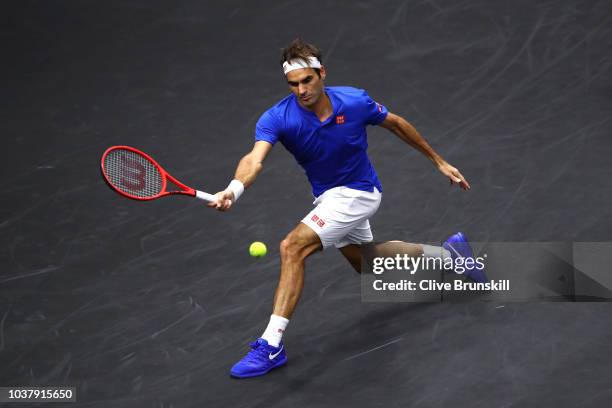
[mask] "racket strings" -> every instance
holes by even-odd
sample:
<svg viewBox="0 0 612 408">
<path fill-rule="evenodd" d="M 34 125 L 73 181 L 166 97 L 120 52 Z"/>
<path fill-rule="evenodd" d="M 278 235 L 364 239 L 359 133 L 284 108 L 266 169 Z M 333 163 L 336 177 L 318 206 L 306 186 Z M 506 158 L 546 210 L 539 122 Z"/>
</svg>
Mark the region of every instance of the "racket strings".
<svg viewBox="0 0 612 408">
<path fill-rule="evenodd" d="M 141 198 L 147 198 L 155 196 L 162 192 L 163 184 L 163 179 L 161 173 L 157 167 L 146 158 L 137 153 L 123 149 L 116 149 L 108 153 L 104 161 L 104 169 L 110 183 L 119 190 L 127 194 Z"/>
</svg>

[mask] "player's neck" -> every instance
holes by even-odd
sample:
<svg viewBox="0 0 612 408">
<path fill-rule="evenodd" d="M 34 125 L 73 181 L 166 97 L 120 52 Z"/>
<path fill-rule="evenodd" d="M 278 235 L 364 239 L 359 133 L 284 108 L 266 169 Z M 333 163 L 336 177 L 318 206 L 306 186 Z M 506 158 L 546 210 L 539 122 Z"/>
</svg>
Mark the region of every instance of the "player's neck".
<svg viewBox="0 0 612 408">
<path fill-rule="evenodd" d="M 322 122 L 329 118 L 333 113 L 333 107 L 330 98 L 324 91 L 321 96 L 314 104 L 309 107 L 304 107 L 304 108 L 313 112 L 318 118 Z"/>
</svg>

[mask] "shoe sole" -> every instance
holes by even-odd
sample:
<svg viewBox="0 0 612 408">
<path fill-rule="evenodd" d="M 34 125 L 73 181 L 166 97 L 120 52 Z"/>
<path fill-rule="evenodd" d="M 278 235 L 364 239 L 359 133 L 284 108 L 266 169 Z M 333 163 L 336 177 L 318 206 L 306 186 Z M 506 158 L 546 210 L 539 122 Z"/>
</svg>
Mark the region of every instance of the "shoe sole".
<svg viewBox="0 0 612 408">
<path fill-rule="evenodd" d="M 260 376 L 264 375 L 271 371 L 273 369 L 284 365 L 287 363 L 288 359 L 286 356 L 284 359 L 280 360 L 276 363 L 267 369 L 266 370 L 252 373 L 238 374 L 230 373 L 231 377 L 236 378 L 248 378 Z"/>
</svg>

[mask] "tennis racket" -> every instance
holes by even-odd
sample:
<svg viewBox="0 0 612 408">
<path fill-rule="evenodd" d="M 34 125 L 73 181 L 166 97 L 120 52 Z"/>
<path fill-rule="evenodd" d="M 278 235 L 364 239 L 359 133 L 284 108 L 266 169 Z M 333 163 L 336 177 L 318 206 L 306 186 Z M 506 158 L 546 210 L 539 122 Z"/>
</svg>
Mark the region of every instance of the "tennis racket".
<svg viewBox="0 0 612 408">
<path fill-rule="evenodd" d="M 172 176 L 165 170 L 151 157 L 138 149 L 127 146 L 112 146 L 105 151 L 101 159 L 101 169 L 105 180 L 113 190 L 125 197 L 136 200 L 151 200 L 171 195 L 181 194 L 198 198 L 208 202 L 215 201 L 215 196 L 189 187 L 182 183 Z"/>
</svg>

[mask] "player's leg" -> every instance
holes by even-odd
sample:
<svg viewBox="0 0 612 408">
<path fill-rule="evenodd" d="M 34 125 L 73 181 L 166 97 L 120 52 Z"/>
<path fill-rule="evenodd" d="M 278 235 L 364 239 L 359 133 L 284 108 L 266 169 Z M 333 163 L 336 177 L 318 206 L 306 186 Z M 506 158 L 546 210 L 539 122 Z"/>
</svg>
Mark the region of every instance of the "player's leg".
<svg viewBox="0 0 612 408">
<path fill-rule="evenodd" d="M 299 300 L 303 288 L 304 276 L 304 259 L 315 251 L 321 248 L 321 242 L 319 236 L 309 227 L 300 222 L 286 237 L 280 244 L 281 266 L 281 271 L 274 299 L 273 313 L 265 330 L 261 337 L 251 344 L 251 349 L 244 358 L 232 367 L 230 375 L 240 378 L 252 377 L 262 375 L 279 366 L 286 364 L 287 358 L 282 341 L 282 336 Z"/>
<path fill-rule="evenodd" d="M 409 243 L 401 241 L 373 242 L 373 236 L 368 218 L 354 224 L 353 228 L 338 242 L 335 245 L 351 265 L 356 272 L 361 273 L 362 267 L 362 256 L 369 260 L 375 257 L 393 257 L 397 254 L 407 255 L 411 257 L 416 257 L 433 253 L 440 254 L 440 248 L 433 247 L 425 245 Z"/>
<path fill-rule="evenodd" d="M 361 265 L 362 249 L 362 245 L 356 244 L 348 244 L 348 245 L 338 248 L 347 261 L 350 263 L 353 268 L 357 273 L 361 273 Z"/>
<path fill-rule="evenodd" d="M 315 251 L 321 248 L 321 242 L 319 236 L 309 227 L 301 223 L 292 230 L 280 244 L 281 268 L 279 282 L 275 293 L 274 300 L 273 314 L 287 319 L 291 318 L 303 289 L 304 275 L 304 262 L 306 258 Z"/>
<path fill-rule="evenodd" d="M 231 376 L 243 378 L 263 375 L 274 368 L 286 363 L 287 359 L 282 339 L 283 334 L 294 311 L 302 291 L 304 279 L 304 259 L 318 249 L 328 247 L 332 245 L 348 232 L 352 225 L 338 218 L 333 206 L 339 204 L 333 200 L 333 191 L 315 200 L 316 206 L 281 243 L 280 247 L 281 261 L 281 271 L 274 299 L 273 313 L 265 330 L 261 337 L 251 344 L 251 350 L 242 360 L 232 367 Z"/>
<path fill-rule="evenodd" d="M 442 260 L 441 264 L 450 258 L 454 264 L 464 265 L 464 258 L 475 258 L 472 249 L 464 234 L 460 233 L 453 234 L 440 246 L 406 242 L 402 241 L 373 242 L 373 237 L 368 219 L 354 223 L 353 228 L 339 241 L 335 245 L 356 271 L 361 274 L 362 268 L 362 257 L 370 260 L 381 257 L 388 257 L 393 258 L 397 256 L 420 257 Z M 460 272 L 476 282 L 487 282 L 485 271 L 475 268 L 469 269 L 462 267 Z"/>
<path fill-rule="evenodd" d="M 411 257 L 417 257 L 423 255 L 423 245 L 404 242 L 402 241 L 389 241 L 381 243 L 367 242 L 356 244 L 348 244 L 338 248 L 342 254 L 351 265 L 356 272 L 361 273 L 361 261 L 363 256 L 369 259 L 376 257 L 393 257 L 397 254 L 406 254 Z"/>
<path fill-rule="evenodd" d="M 422 256 L 426 258 L 439 259 L 444 263 L 450 258 L 454 264 L 464 265 L 466 258 L 474 258 L 474 253 L 465 235 L 460 232 L 452 235 L 440 246 L 404 242 L 400 241 L 390 241 L 379 243 L 367 242 L 371 234 L 368 223 L 367 228 L 357 228 L 349 233 L 337 246 L 343 255 L 357 272 L 361 274 L 362 268 L 361 262 L 363 258 L 371 260 L 378 257 L 393 257 L 406 255 L 410 257 L 417 257 Z M 460 273 L 477 282 L 488 282 L 485 271 L 474 266 L 468 270 L 463 266 Z"/>
</svg>

